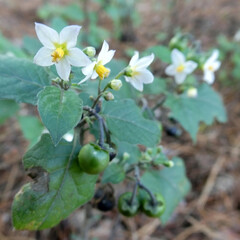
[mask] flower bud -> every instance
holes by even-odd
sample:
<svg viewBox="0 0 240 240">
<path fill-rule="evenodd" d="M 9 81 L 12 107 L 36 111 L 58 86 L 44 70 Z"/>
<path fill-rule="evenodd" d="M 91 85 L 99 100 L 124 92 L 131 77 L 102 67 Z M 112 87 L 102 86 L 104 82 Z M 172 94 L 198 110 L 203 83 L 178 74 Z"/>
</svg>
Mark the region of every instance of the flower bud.
<svg viewBox="0 0 240 240">
<path fill-rule="evenodd" d="M 83 51 L 86 55 L 90 57 L 94 57 L 96 53 L 96 49 L 93 47 L 89 46 L 84 49 L 83 50 Z"/>
<path fill-rule="evenodd" d="M 111 81 L 109 85 L 110 88 L 117 91 L 122 87 L 122 81 L 117 79 L 115 79 Z"/>
<path fill-rule="evenodd" d="M 128 160 L 130 158 L 130 154 L 128 152 L 124 152 L 123 155 L 123 160 Z"/>
<path fill-rule="evenodd" d="M 156 150 L 158 154 L 162 152 L 163 148 L 162 146 L 157 146 Z"/>
<path fill-rule="evenodd" d="M 114 100 L 114 95 L 110 92 L 104 92 L 104 96 L 103 94 L 105 100 L 108 101 Z"/>
<path fill-rule="evenodd" d="M 196 88 L 192 87 L 188 89 L 187 92 L 187 96 L 190 98 L 196 98 L 198 94 L 198 92 Z"/>
<path fill-rule="evenodd" d="M 163 165 L 167 167 L 171 167 L 170 168 L 174 166 L 174 162 L 170 160 L 163 163 Z"/>
<path fill-rule="evenodd" d="M 132 77 L 133 75 L 133 70 L 129 65 L 125 70 L 124 74 L 125 76 Z"/>
<path fill-rule="evenodd" d="M 147 148 L 147 153 L 151 155 L 153 153 L 152 148 Z"/>
</svg>

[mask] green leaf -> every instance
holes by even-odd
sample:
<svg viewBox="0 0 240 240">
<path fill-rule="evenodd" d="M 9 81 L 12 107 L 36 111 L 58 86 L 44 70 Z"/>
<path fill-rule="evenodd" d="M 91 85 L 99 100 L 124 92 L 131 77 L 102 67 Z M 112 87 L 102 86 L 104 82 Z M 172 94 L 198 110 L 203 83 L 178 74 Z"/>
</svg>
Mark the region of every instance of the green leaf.
<svg viewBox="0 0 240 240">
<path fill-rule="evenodd" d="M 28 147 L 31 147 L 37 143 L 44 129 L 44 127 L 40 120 L 36 117 L 32 116 L 21 116 L 18 118 L 21 129 L 25 138 L 30 142 L 30 146 Z"/>
<path fill-rule="evenodd" d="M 0 56 L 0 99 L 12 99 L 18 102 L 30 103 L 31 104 L 36 105 L 37 99 L 37 94 L 46 86 L 50 85 L 50 81 L 49 76 L 46 72 L 43 67 L 38 66 L 28 60 L 15 58 L 14 57 Z"/>
<path fill-rule="evenodd" d="M 123 167 L 116 163 L 113 162 L 109 164 L 109 165 L 104 172 L 102 178 L 102 184 L 109 183 L 111 183 L 115 184 L 119 183 L 123 181 L 125 177 L 125 173 Z"/>
<path fill-rule="evenodd" d="M 6 119 L 12 116 L 19 110 L 19 106 L 15 101 L 11 100 L 0 100 L 0 124 L 4 123 Z"/>
<path fill-rule="evenodd" d="M 35 55 L 42 46 L 42 45 L 38 39 L 34 37 L 28 36 L 24 36 L 23 41 L 23 49 L 27 51 L 27 53 L 33 56 L 34 55 Z"/>
<path fill-rule="evenodd" d="M 106 120 L 108 127 L 112 135 L 120 141 L 124 141 L 133 144 L 141 144 L 147 146 L 152 146 L 159 142 L 160 136 L 160 131 L 159 127 L 157 123 L 153 121 L 144 119 L 140 110 L 136 105 L 134 101 L 130 99 L 121 100 L 110 102 L 104 103 L 102 111 Z"/>
<path fill-rule="evenodd" d="M 183 160 L 179 158 L 173 158 L 174 167 L 170 168 L 165 168 L 160 171 L 155 171 L 155 170 L 147 172 L 143 175 L 141 179 L 143 184 L 149 188 L 152 192 L 157 193 L 161 193 L 166 201 L 166 210 L 160 218 L 164 225 L 170 218 L 173 212 L 178 205 L 190 190 L 190 183 L 186 176 L 185 172 L 185 168 Z"/>
<path fill-rule="evenodd" d="M 95 184 L 98 176 L 96 175 L 89 175 L 81 171 L 81 170 L 78 164 L 77 157 L 79 150 L 75 143 L 70 143 L 63 140 L 55 147 L 52 142 L 49 134 L 45 134 L 37 144 L 26 153 L 23 159 L 24 168 L 29 174 L 33 178 L 33 182 L 24 185 L 16 195 L 13 202 L 12 213 L 13 224 L 16 229 L 21 230 L 33 230 L 50 228 L 56 225 L 62 220 L 69 216 L 73 211 L 91 199 L 94 193 Z"/>
<path fill-rule="evenodd" d="M 178 120 L 185 130 L 188 131 L 194 141 L 196 141 L 196 137 L 199 125 L 201 121 L 209 125 L 213 124 L 214 118 L 216 118 L 221 122 L 226 122 L 227 118 L 225 109 L 221 98 L 211 87 L 206 84 L 202 84 L 198 89 L 198 96 L 195 98 L 189 98 L 186 94 L 178 95 L 168 95 L 164 106 L 170 108 L 172 116 L 177 120 Z"/>
<path fill-rule="evenodd" d="M 114 143 L 116 143 L 118 152 L 117 156 L 118 156 L 119 159 L 123 158 L 124 153 L 128 153 L 129 155 L 129 157 L 126 161 L 126 163 L 131 164 L 139 163 L 138 162 L 141 155 L 141 153 L 137 145 L 130 144 L 126 142 L 122 142 L 118 141 L 113 138 Z"/>
<path fill-rule="evenodd" d="M 166 63 L 171 63 L 171 52 L 169 48 L 164 46 L 160 46 L 162 45 L 158 46 L 154 46 L 147 49 L 146 52 L 147 54 L 154 53 L 154 55 L 162 61 Z"/>
<path fill-rule="evenodd" d="M 68 25 L 66 21 L 61 17 L 53 17 L 51 20 L 51 24 L 50 24 L 52 28 L 56 30 L 58 32 L 59 32 L 65 27 Z"/>
<path fill-rule="evenodd" d="M 144 89 L 143 94 L 152 94 L 150 95 L 164 93 L 166 90 L 166 79 L 160 78 L 155 78 L 153 82 L 154 83 L 144 85 Z"/>
<path fill-rule="evenodd" d="M 22 50 L 22 49 L 16 46 L 12 43 L 0 33 L 0 54 L 9 54 L 9 55 L 11 54 L 17 57 L 25 58 L 26 56 L 26 55 Z"/>
<path fill-rule="evenodd" d="M 82 101 L 76 93 L 70 90 L 66 91 L 62 89 L 53 86 L 47 87 L 39 93 L 38 109 L 40 116 L 44 124 L 49 131 L 51 135 L 53 141 L 56 146 L 60 140 L 63 136 L 65 134 L 69 131 L 75 127 L 80 120 L 82 115 Z"/>
</svg>

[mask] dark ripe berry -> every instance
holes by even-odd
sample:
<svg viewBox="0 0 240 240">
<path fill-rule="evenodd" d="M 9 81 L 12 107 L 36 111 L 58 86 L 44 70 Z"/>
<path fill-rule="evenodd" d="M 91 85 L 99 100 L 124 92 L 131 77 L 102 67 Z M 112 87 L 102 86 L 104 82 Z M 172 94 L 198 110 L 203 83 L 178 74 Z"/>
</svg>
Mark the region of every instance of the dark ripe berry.
<svg viewBox="0 0 240 240">
<path fill-rule="evenodd" d="M 114 152 L 110 152 L 109 155 L 110 161 L 111 161 L 116 157 L 116 153 Z"/>
<path fill-rule="evenodd" d="M 97 199 L 95 200 L 103 198 L 104 194 L 104 190 L 102 188 L 98 188 L 100 189 L 97 189 L 94 195 L 94 199 Z"/>
<path fill-rule="evenodd" d="M 109 211 L 113 209 L 115 205 L 115 200 L 113 196 L 112 197 L 108 196 L 105 196 L 98 202 L 97 207 L 98 209 L 105 212 L 105 211 Z"/>
<path fill-rule="evenodd" d="M 109 211 L 113 209 L 115 205 L 115 200 L 113 188 L 108 185 L 105 185 L 105 186 L 98 188 L 95 193 L 92 203 L 94 207 L 95 207 L 101 211 L 105 211 L 103 212 Z"/>
<path fill-rule="evenodd" d="M 167 135 L 175 137 L 177 137 L 181 136 L 182 132 L 182 130 L 177 127 L 173 126 L 169 127 L 168 125 L 166 128 L 165 126 L 165 130 L 167 134 Z"/>
</svg>

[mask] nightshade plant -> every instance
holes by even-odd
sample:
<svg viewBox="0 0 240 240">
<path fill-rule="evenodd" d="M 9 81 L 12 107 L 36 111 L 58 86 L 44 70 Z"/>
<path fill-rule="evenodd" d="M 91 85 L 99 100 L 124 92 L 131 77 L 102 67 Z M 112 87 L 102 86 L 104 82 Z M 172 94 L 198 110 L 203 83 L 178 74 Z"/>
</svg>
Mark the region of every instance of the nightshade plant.
<svg viewBox="0 0 240 240">
<path fill-rule="evenodd" d="M 93 197 L 108 200 L 109 205 L 104 207 L 100 200 L 96 206 L 103 211 L 111 210 L 114 206 L 114 189 L 112 185 L 125 181 L 132 181 L 133 190 L 119 198 L 118 206 L 122 215 L 133 216 L 141 212 L 153 217 L 158 217 L 164 225 L 170 218 L 177 205 L 189 191 L 190 184 L 186 176 L 183 160 L 177 157 L 169 160 L 160 144 L 162 119 L 155 116 L 155 109 L 167 110 L 175 122 L 179 122 L 195 142 L 200 121 L 210 125 L 215 117 L 222 122 L 226 121 L 226 114 L 220 97 L 206 82 L 213 83 L 214 77 L 213 73 L 220 67 L 215 50 L 210 58 L 208 53 L 196 52 L 192 45 L 179 49 L 181 38 L 178 39 L 176 46 L 167 47 L 156 46 L 149 50 L 154 52 L 140 58 L 137 51 L 127 65 L 120 61 L 112 60 L 115 50 L 109 50 L 109 44 L 105 40 L 98 57 L 94 48 L 90 47 L 81 50 L 76 47 L 80 27 L 75 25 L 66 27 L 59 33 L 43 24 L 36 23 L 36 33 L 43 46 L 34 57 L 34 61 L 4 55 L 0 56 L 0 98 L 37 106 L 41 121 L 49 132 L 42 134 L 38 142 L 27 151 L 23 158 L 24 168 L 33 181 L 24 185 L 15 196 L 12 207 L 12 216 L 13 224 L 16 229 L 40 230 L 53 227 L 72 213 L 76 209 L 90 201 Z M 175 80 L 156 77 L 147 69 L 154 59 L 154 55 L 169 65 L 166 69 L 167 74 L 174 76 Z M 157 102 L 151 108 L 143 94 L 148 95 Z M 95 137 L 95 141 L 86 144 L 86 137 L 90 134 Z M 65 140 L 64 136 L 73 130 L 73 140 Z M 94 196 L 97 180 L 101 185 Z M 197 68 L 197 74 L 192 73 Z M 107 188 L 109 193 L 103 193 Z M 140 99 L 144 104 L 140 106 Z M 111 202 L 107 197 L 111 195 Z"/>
</svg>

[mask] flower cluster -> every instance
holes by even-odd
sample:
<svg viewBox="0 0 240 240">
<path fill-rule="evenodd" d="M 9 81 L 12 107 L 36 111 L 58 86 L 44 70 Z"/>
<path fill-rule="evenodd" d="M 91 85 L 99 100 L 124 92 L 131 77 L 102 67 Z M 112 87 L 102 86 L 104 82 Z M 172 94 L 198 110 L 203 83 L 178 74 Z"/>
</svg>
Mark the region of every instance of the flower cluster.
<svg viewBox="0 0 240 240">
<path fill-rule="evenodd" d="M 182 84 L 188 75 L 190 74 L 197 68 L 198 64 L 196 62 L 189 60 L 191 61 L 186 61 L 186 59 L 183 53 L 176 49 L 173 49 L 172 53 L 171 51 L 171 56 L 172 64 L 167 67 L 165 71 L 166 74 L 170 76 L 174 76 L 175 80 L 177 84 Z M 214 72 L 218 70 L 220 67 L 221 63 L 217 60 L 219 56 L 219 52 L 218 50 L 214 50 L 212 54 L 206 61 L 203 66 L 204 75 L 203 76 L 203 80 L 207 82 L 208 84 L 212 84 L 214 82 L 215 78 Z"/>
<path fill-rule="evenodd" d="M 97 57 L 95 57 L 96 51 L 93 47 L 86 47 L 83 51 L 76 47 L 78 35 L 81 27 L 76 25 L 68 26 L 62 29 L 62 30 L 59 34 L 53 29 L 43 24 L 35 23 L 36 34 L 43 46 L 37 53 L 34 58 L 35 63 L 41 66 L 48 66 L 55 65 L 58 74 L 62 80 L 69 81 L 71 70 L 71 66 L 82 67 L 82 73 L 86 76 L 77 84 L 81 84 L 90 79 L 94 79 L 98 78 L 102 80 L 108 77 L 111 70 L 104 66 L 111 61 L 115 53 L 115 50 L 109 50 L 109 45 L 105 40 Z M 154 79 L 153 74 L 147 69 L 154 59 L 154 54 L 140 58 L 139 57 L 139 52 L 135 52 L 129 63 L 128 67 L 123 70 L 108 86 L 110 89 L 119 90 L 123 84 L 118 78 L 123 75 L 124 75 L 126 82 L 130 83 L 133 87 L 139 91 L 143 91 L 143 85 L 152 83 Z M 182 52 L 177 49 L 172 49 L 171 56 L 172 64 L 167 67 L 165 71 L 166 74 L 174 77 L 177 84 L 183 84 L 187 76 L 193 72 L 198 67 L 198 63 L 191 60 L 187 60 Z M 219 52 L 215 49 L 212 54 L 205 62 L 202 67 L 204 73 L 203 76 L 203 80 L 210 84 L 214 83 L 215 77 L 214 73 L 220 68 L 221 63 L 217 60 L 219 56 Z M 187 94 L 190 97 L 197 97 L 197 89 L 189 88 Z"/>
<path fill-rule="evenodd" d="M 101 50 L 96 58 L 94 58 L 96 52 L 94 48 L 90 47 L 87 48 L 83 51 L 76 47 L 78 34 L 81 28 L 80 26 L 75 25 L 64 27 L 59 34 L 53 29 L 43 24 L 35 23 L 35 29 L 38 37 L 43 46 L 37 53 L 34 58 L 35 63 L 41 66 L 48 66 L 55 65 L 58 75 L 65 81 L 69 81 L 71 70 L 71 66 L 82 67 L 82 72 L 86 77 L 80 81 L 79 84 L 83 83 L 89 79 L 95 79 L 98 77 L 102 80 L 108 77 L 110 73 L 110 69 L 104 66 L 111 61 L 115 53 L 115 50 L 109 50 L 109 44 L 104 40 Z M 129 67 L 125 69 L 122 74 L 125 75 L 126 82 L 128 82 L 139 91 L 143 91 L 143 84 L 148 84 L 153 82 L 154 78 L 151 72 L 146 69 L 152 62 L 154 58 L 154 54 L 139 59 L 139 53 L 136 52 L 129 63 Z M 121 81 L 118 79 L 114 79 L 109 87 L 115 90 L 119 90 L 122 85 Z"/>
</svg>

